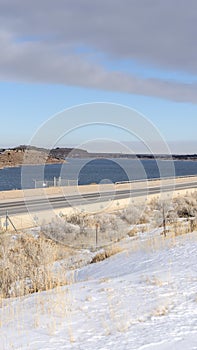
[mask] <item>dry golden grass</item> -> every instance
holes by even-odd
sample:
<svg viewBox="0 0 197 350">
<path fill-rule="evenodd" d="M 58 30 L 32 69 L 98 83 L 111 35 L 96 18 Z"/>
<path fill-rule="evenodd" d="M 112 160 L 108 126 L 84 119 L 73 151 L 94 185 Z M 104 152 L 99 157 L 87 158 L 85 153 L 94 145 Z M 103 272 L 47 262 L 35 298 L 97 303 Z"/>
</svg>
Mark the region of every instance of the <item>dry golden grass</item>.
<svg viewBox="0 0 197 350">
<path fill-rule="evenodd" d="M 156 276 L 152 276 L 150 277 L 146 277 L 146 279 L 145 279 L 147 284 L 150 285 L 151 285 L 155 286 L 160 287 L 164 285 L 164 283 L 161 279 Z"/>
<path fill-rule="evenodd" d="M 136 236 L 139 231 L 137 227 L 136 227 L 132 228 L 132 229 L 127 232 L 129 233 L 127 233 L 129 237 L 133 237 Z"/>
<path fill-rule="evenodd" d="M 169 312 L 168 306 L 164 305 L 162 306 L 160 306 L 153 311 L 152 314 L 153 317 L 159 317 L 167 315 Z"/>
<path fill-rule="evenodd" d="M 22 234 L 18 236 L 13 237 L 4 235 L 0 237 L 0 293 L 2 297 L 13 297 L 25 295 L 31 293 L 50 289 L 56 286 L 60 283 L 60 277 L 52 274 L 51 265 L 57 260 L 68 254 L 66 251 L 65 247 L 60 247 L 51 240 L 41 237 L 37 239 L 29 235 Z"/>
<path fill-rule="evenodd" d="M 97 253 L 93 258 L 91 262 L 92 263 L 96 263 L 104 260 L 110 257 L 123 251 L 124 250 L 117 246 L 113 246 L 109 248 L 108 248 Z"/>
</svg>

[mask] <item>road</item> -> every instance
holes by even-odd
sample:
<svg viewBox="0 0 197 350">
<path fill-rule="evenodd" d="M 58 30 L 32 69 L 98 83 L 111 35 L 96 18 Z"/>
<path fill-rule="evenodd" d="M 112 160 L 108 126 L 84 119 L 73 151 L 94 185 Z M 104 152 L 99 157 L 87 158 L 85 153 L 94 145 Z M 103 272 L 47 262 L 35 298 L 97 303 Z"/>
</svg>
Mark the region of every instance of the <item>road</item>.
<svg viewBox="0 0 197 350">
<path fill-rule="evenodd" d="M 0 216 L 4 216 L 7 210 L 10 216 L 11 215 L 25 214 L 29 211 L 33 212 L 37 212 L 50 209 L 52 208 L 57 209 L 69 207 L 75 207 L 79 205 L 86 204 L 99 203 L 114 200 L 118 200 L 131 197 L 133 198 L 153 194 L 157 194 L 161 192 L 168 192 L 174 190 L 185 190 L 193 188 L 197 188 L 197 182 L 183 183 L 179 183 L 175 185 L 166 185 L 161 187 L 159 186 L 154 186 L 146 188 L 142 188 L 129 190 L 116 190 L 115 192 L 111 191 L 90 193 L 78 195 L 72 195 L 55 197 L 36 199 L 26 200 L 28 201 L 20 200 L 15 200 L 8 202 L 0 201 Z"/>
</svg>

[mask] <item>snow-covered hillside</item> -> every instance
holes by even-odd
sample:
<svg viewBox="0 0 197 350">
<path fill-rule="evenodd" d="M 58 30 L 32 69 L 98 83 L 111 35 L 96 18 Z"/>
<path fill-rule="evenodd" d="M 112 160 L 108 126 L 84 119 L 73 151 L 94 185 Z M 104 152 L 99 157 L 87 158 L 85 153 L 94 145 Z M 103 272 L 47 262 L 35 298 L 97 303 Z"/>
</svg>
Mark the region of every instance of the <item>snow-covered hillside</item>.
<svg viewBox="0 0 197 350">
<path fill-rule="evenodd" d="M 187 350 L 197 349 L 197 234 L 193 233 L 165 240 L 160 236 L 137 240 L 129 238 L 124 241 L 124 251 L 104 261 L 84 267 L 74 272 L 70 277 L 74 281 L 70 285 L 16 299 L 3 300 L 0 310 L 1 327 L 0 332 L 0 350 L 41 350 L 74 349 L 86 350 L 90 349 L 111 350 L 153 349 L 166 350 L 182 349 Z"/>
</svg>

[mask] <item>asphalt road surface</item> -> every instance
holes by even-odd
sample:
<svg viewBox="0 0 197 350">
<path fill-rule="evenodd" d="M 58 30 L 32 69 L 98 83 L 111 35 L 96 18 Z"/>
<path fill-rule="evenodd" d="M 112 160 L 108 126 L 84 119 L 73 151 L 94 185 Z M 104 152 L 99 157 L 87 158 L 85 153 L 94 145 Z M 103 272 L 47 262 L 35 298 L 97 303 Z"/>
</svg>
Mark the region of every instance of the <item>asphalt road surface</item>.
<svg viewBox="0 0 197 350">
<path fill-rule="evenodd" d="M 109 201 L 118 200 L 131 197 L 132 198 L 143 196 L 150 194 L 157 194 L 161 192 L 168 192 L 174 190 L 185 190 L 193 188 L 197 188 L 197 182 L 185 182 L 174 185 L 166 185 L 161 187 L 159 186 L 154 186 L 146 188 L 123 190 L 109 191 L 98 193 L 99 192 L 77 195 L 73 195 L 54 197 L 26 200 L 28 201 L 20 200 L 16 200 L 8 202 L 0 201 L 0 216 L 5 216 L 6 211 L 11 215 L 25 214 L 29 211 L 33 212 L 37 212 L 54 208 L 54 209 L 70 207 L 74 207 L 80 205 L 84 205 L 96 203 L 100 203 Z"/>
</svg>

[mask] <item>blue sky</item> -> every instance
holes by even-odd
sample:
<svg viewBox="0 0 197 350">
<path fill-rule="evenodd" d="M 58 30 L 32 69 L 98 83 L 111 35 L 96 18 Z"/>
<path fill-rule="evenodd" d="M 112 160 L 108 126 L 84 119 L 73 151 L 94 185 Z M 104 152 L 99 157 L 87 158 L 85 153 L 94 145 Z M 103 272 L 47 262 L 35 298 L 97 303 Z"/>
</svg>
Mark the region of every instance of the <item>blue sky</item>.
<svg viewBox="0 0 197 350">
<path fill-rule="evenodd" d="M 197 49 L 195 43 L 196 34 L 197 6 L 195 1 L 189 0 L 187 4 L 183 1 L 139 0 L 124 0 L 124 7 L 116 0 L 108 0 L 93 4 L 90 0 L 57 2 L 43 0 L 28 4 L 23 0 L 18 0 L 17 5 L 10 1 L 0 0 L 0 43 L 1 47 L 0 68 L 0 103 L 1 133 L 0 147 L 8 147 L 28 143 L 40 126 L 52 116 L 69 107 L 86 103 L 107 102 L 129 106 L 145 116 L 155 125 L 174 153 L 197 153 Z M 91 128 L 75 133 L 65 141 L 65 146 L 75 145 L 85 141 L 89 137 L 88 133 L 92 133 L 92 137 L 101 137 L 104 132 L 98 129 Z M 128 135 L 116 132 L 117 141 L 129 142 Z"/>
<path fill-rule="evenodd" d="M 69 107 L 85 103 L 100 102 L 107 102 L 121 104 L 131 107 L 148 118 L 159 130 L 166 141 L 171 145 L 173 144 L 173 150 L 184 152 L 184 147 L 186 147 L 186 151 L 195 152 L 196 142 L 197 118 L 197 105 L 186 103 L 178 103 L 161 99 L 143 96 L 131 95 L 130 94 L 75 87 L 68 87 L 60 85 L 31 84 L 13 83 L 2 82 L 0 85 L 0 93 L 2 100 L 1 104 L 2 128 L 4 131 L 1 136 L 1 147 L 7 147 L 29 143 L 30 139 L 39 127 L 51 117 Z M 88 131 L 84 132 L 83 138 L 68 139 L 68 145 L 74 145 L 85 140 L 85 136 Z M 117 139 L 124 141 L 121 134 Z M 95 129 L 95 138 L 97 133 Z"/>
</svg>

